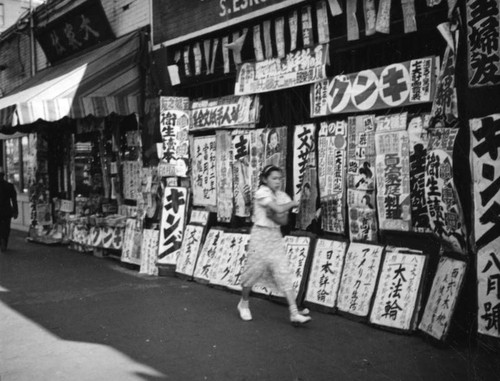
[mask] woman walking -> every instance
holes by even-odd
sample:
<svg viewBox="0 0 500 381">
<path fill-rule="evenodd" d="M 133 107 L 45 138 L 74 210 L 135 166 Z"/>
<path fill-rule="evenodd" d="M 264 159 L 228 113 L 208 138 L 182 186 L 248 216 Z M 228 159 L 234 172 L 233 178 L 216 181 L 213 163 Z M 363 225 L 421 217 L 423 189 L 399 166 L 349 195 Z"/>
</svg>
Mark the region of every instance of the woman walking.
<svg viewBox="0 0 500 381">
<path fill-rule="evenodd" d="M 272 282 L 284 293 L 289 306 L 290 320 L 293 325 L 300 325 L 311 321 L 311 317 L 305 316 L 309 311 L 298 311 L 292 283 L 292 274 L 288 265 L 284 240 L 279 226 L 287 224 L 289 210 L 299 205 L 298 201 L 292 201 L 285 193 L 280 191 L 282 174 L 282 170 L 278 167 L 273 165 L 267 165 L 260 174 L 260 185 L 255 194 L 254 207 L 254 224 L 252 228 L 249 245 L 248 257 L 241 276 L 242 292 L 241 299 L 237 307 L 242 320 L 247 321 L 252 320 L 249 304 L 249 297 L 252 286 L 258 282 L 267 279 L 269 275 Z M 288 201 L 282 204 L 277 201 L 285 195 Z"/>
</svg>

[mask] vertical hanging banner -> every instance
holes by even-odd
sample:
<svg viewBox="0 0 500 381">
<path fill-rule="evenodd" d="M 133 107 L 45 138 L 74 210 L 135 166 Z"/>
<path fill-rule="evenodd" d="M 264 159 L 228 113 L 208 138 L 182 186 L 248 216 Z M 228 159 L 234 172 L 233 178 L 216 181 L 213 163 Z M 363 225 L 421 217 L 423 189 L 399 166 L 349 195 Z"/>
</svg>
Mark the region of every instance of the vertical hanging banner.
<svg viewBox="0 0 500 381">
<path fill-rule="evenodd" d="M 468 53 L 468 78 L 470 87 L 476 87 L 498 85 L 500 82 L 500 44 L 498 43 L 500 36 L 498 25 L 500 21 L 500 2 L 497 0 L 488 1 L 476 0 L 466 0 L 467 31 Z"/>
<path fill-rule="evenodd" d="M 198 257 L 194 273 L 194 279 L 202 283 L 208 283 L 210 280 L 210 274 L 212 270 L 212 266 L 216 259 L 216 254 L 217 250 L 223 239 L 224 235 L 224 231 L 220 229 L 212 228 L 208 233 L 206 237 L 204 242 L 203 247 Z"/>
<path fill-rule="evenodd" d="M 189 143 L 188 132 L 190 123 L 190 119 L 189 108 L 190 110 L 189 98 L 179 97 L 160 97 L 160 130 L 163 144 L 162 161 L 167 170 L 168 176 L 174 176 L 187 177 L 187 167 L 186 162 L 189 157 Z"/>
<path fill-rule="evenodd" d="M 251 195 L 252 183 L 252 172 L 250 166 L 250 132 L 243 130 L 233 131 L 232 138 L 232 145 L 231 149 L 233 154 L 233 191 L 234 199 L 233 203 L 234 207 L 234 214 L 239 217 L 249 217 L 251 214 L 251 203 L 252 199 Z"/>
<path fill-rule="evenodd" d="M 346 200 L 346 187 L 345 187 L 347 175 L 346 171 L 347 145 L 347 123 L 344 119 L 340 121 L 326 122 L 321 123 L 318 140 L 318 162 L 319 192 L 321 200 L 322 226 L 324 231 L 340 234 L 345 234 L 346 214 L 345 216 Z"/>
<path fill-rule="evenodd" d="M 292 195 L 293 199 L 299 201 L 301 196 L 301 192 L 303 187 L 303 181 L 305 172 L 308 166 L 309 158 L 310 153 L 315 149 L 315 125 L 313 124 L 295 125 L 294 134 L 294 140 L 293 145 L 294 149 L 293 154 L 293 188 Z"/>
<path fill-rule="evenodd" d="M 288 21 L 290 37 L 290 52 L 293 52 L 297 47 L 298 24 L 298 14 L 297 10 L 293 10 L 288 16 Z"/>
<path fill-rule="evenodd" d="M 216 138 L 214 134 L 210 136 L 194 137 L 192 151 L 192 183 L 193 205 L 202 206 L 217 206 L 217 195 L 216 160 Z"/>
<path fill-rule="evenodd" d="M 304 300 L 307 303 L 321 306 L 332 309 L 336 306 L 338 292 L 344 260 L 348 244 L 346 242 L 342 242 L 324 239 L 317 239 L 315 247 L 308 282 L 306 294 Z"/>
<path fill-rule="evenodd" d="M 264 138 L 265 138 L 264 129 L 256 129 L 250 131 L 250 157 L 251 183 L 251 187 L 252 201 L 254 195 L 258 188 L 260 180 L 260 173 L 263 167 L 264 155 L 264 149 L 265 145 Z"/>
<path fill-rule="evenodd" d="M 500 305 L 500 168 L 500 114 L 494 114 L 483 118 L 470 120 L 471 138 L 471 162 L 473 205 L 473 241 L 477 255 L 478 301 L 478 333 L 500 338 L 500 323 L 499 319 Z"/>
<path fill-rule="evenodd" d="M 213 40 L 212 51 L 212 57 L 210 67 L 210 73 L 208 74 L 214 74 L 215 70 L 215 64 L 217 53 L 219 43 L 219 39 L 217 38 Z"/>
<path fill-rule="evenodd" d="M 347 41 L 359 40 L 359 28 L 357 19 L 356 15 L 357 9 L 357 0 L 346 0 L 346 5 L 347 27 Z"/>
<path fill-rule="evenodd" d="M 231 132 L 226 130 L 222 130 L 220 131 L 216 131 L 216 176 L 217 180 L 216 184 L 217 204 L 217 220 L 221 222 L 230 222 L 233 212 L 233 184 L 232 161 L 232 141 Z"/>
<path fill-rule="evenodd" d="M 432 232 L 449 245 L 451 250 L 459 253 L 466 254 L 466 235 L 461 204 L 454 184 L 453 175 L 453 148 L 458 129 L 448 128 L 429 129 L 429 143 L 426 161 L 425 184 L 425 193 L 426 201 Z"/>
<path fill-rule="evenodd" d="M 141 265 L 141 252 L 142 230 L 143 225 L 141 219 L 129 218 L 126 221 L 122 247 L 121 260 L 123 262 L 139 265 Z"/>
<path fill-rule="evenodd" d="M 383 252 L 383 246 L 356 243 L 351 243 L 346 254 L 344 266 L 339 292 L 337 304 L 339 311 L 361 317 L 367 317 L 369 313 L 371 301 L 374 293 L 378 275 Z"/>
<path fill-rule="evenodd" d="M 390 33 L 390 26 L 391 6 L 392 0 L 380 0 L 379 5 L 377 17 L 376 28 L 376 32 L 388 34 Z"/>
<path fill-rule="evenodd" d="M 263 166 L 272 165 L 278 166 L 284 170 L 286 167 L 287 145 L 287 127 L 274 127 L 264 130 L 264 161 Z M 283 185 L 287 184 L 286 183 L 285 178 L 285 173 L 283 173 Z M 282 189 L 286 189 L 283 186 Z"/>
<path fill-rule="evenodd" d="M 223 60 L 224 74 L 226 74 L 230 72 L 230 65 L 229 52 L 227 47 L 226 47 L 229 43 L 229 37 L 225 35 L 222 39 L 222 48 Z"/>
<path fill-rule="evenodd" d="M 182 245 L 178 256 L 176 268 L 176 273 L 181 274 L 190 278 L 193 276 L 199 254 L 204 232 L 204 227 L 192 224 L 187 225 L 183 235 Z"/>
<path fill-rule="evenodd" d="M 312 12 L 310 4 L 301 8 L 301 17 L 302 33 L 302 37 L 303 47 L 309 47 L 314 44 L 313 35 L 313 31 Z"/>
<path fill-rule="evenodd" d="M 384 261 L 382 265 L 380 277 L 370 317 L 370 323 L 382 326 L 408 331 L 412 331 L 416 328 L 418 311 L 420 303 L 421 294 L 422 280 L 426 264 L 427 257 L 421 251 L 387 246 L 385 254 Z"/>
<path fill-rule="evenodd" d="M 203 53 L 205 65 L 206 75 L 207 75 L 211 74 L 210 67 L 210 62 L 211 44 L 211 40 L 209 39 L 203 41 Z"/>
<path fill-rule="evenodd" d="M 330 10 L 332 17 L 337 16 L 343 13 L 342 9 L 339 3 L 339 0 L 328 0 L 329 6 L 330 6 Z"/>
<path fill-rule="evenodd" d="M 437 83 L 436 92 L 432 106 L 431 113 L 430 127 L 455 127 L 455 125 L 458 121 L 457 94 L 455 83 L 455 78 L 456 56 L 449 46 L 447 46 L 443 59 Z"/>
<path fill-rule="evenodd" d="M 415 6 L 415 0 L 401 0 L 402 10 L 403 10 L 404 32 L 409 33 L 417 31 L 416 17 Z"/>
<path fill-rule="evenodd" d="M 317 170 L 315 149 L 314 148 L 309 152 L 307 166 L 302 181 L 302 188 L 300 192 L 300 204 L 298 208 L 298 213 L 296 219 L 296 228 L 299 230 L 309 230 L 313 228 L 316 218 L 318 193 L 317 182 Z"/>
<path fill-rule="evenodd" d="M 201 75 L 202 67 L 202 57 L 201 46 L 199 42 L 196 42 L 193 47 L 193 51 L 195 64 L 195 74 L 196 76 Z"/>
<path fill-rule="evenodd" d="M 361 115 L 363 116 L 349 117 L 348 122 L 348 146 L 347 153 L 348 157 L 347 176 L 347 205 L 349 220 L 349 233 L 351 241 L 364 242 L 377 242 L 378 223 L 376 213 L 375 170 L 375 119 L 374 115 Z"/>
<path fill-rule="evenodd" d="M 377 12 L 376 14 L 375 0 L 363 0 L 363 11 L 365 22 L 365 32 L 366 36 L 369 36 L 375 34 L 376 30 Z"/>
<path fill-rule="evenodd" d="M 183 52 L 183 58 L 185 75 L 186 77 L 190 77 L 191 76 L 190 59 L 190 49 L 189 45 L 188 45 L 184 47 Z"/>
<path fill-rule="evenodd" d="M 406 130 L 393 131 L 389 132 L 379 132 L 378 125 L 375 136 L 376 148 L 376 172 L 377 194 L 377 207 L 379 219 L 380 229 L 384 230 L 411 231 L 410 173 L 409 168 L 409 143 L 408 134 Z"/>
<path fill-rule="evenodd" d="M 162 212 L 161 214 L 160 235 L 158 249 L 158 264 L 165 265 L 176 265 L 178 255 L 181 248 L 186 216 L 186 209 L 189 202 L 189 194 L 186 188 L 180 187 L 166 187 L 164 191 Z"/>
<path fill-rule="evenodd" d="M 428 147 L 428 135 L 427 128 L 429 120 L 429 114 L 422 115 L 415 115 L 411 117 L 408 126 L 408 132 L 410 148 L 410 187 L 411 209 L 412 230 L 415 232 L 424 233 L 431 232 L 425 194 L 425 179 L 426 159 Z"/>
<path fill-rule="evenodd" d="M 277 55 L 278 58 L 282 58 L 285 57 L 285 44 L 284 25 L 285 21 L 283 16 L 279 17 L 275 20 L 275 36 Z"/>
<path fill-rule="evenodd" d="M 329 43 L 330 39 L 330 35 L 328 19 L 328 8 L 326 0 L 322 0 L 316 3 L 316 12 L 318 36 L 318 43 L 321 44 Z"/>
<path fill-rule="evenodd" d="M 152 275 L 158 275 L 158 269 L 156 265 L 158 252 L 159 234 L 159 230 L 148 229 L 144 229 L 142 234 L 141 253 L 141 260 L 140 273 Z"/>
<path fill-rule="evenodd" d="M 262 45 L 261 34 L 261 29 L 260 24 L 258 24 L 253 27 L 253 38 L 254 52 L 256 61 L 260 61 L 264 60 L 264 54 Z"/>
<path fill-rule="evenodd" d="M 265 58 L 270 60 L 273 56 L 272 44 L 271 31 L 271 21 L 266 19 L 263 23 L 264 44 L 265 48 Z"/>
<path fill-rule="evenodd" d="M 467 264 L 465 262 L 448 257 L 442 256 L 439 261 L 427 302 L 418 329 L 439 340 L 444 340 L 449 330 L 452 318 L 462 285 L 465 276 Z"/>
</svg>

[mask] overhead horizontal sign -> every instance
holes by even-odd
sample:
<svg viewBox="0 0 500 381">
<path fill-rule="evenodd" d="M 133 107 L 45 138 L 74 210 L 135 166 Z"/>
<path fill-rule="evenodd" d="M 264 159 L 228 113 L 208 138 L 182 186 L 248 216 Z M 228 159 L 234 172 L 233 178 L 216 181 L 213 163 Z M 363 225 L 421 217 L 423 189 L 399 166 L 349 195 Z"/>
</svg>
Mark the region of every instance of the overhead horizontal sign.
<svg viewBox="0 0 500 381">
<path fill-rule="evenodd" d="M 339 75 L 316 83 L 311 86 L 310 100 L 311 104 L 311 116 L 315 117 L 350 112 L 361 112 L 387 108 L 398 107 L 433 101 L 435 89 L 436 57 L 426 57 L 374 69 L 364 70 L 360 72 L 344 75 Z"/>
<path fill-rule="evenodd" d="M 325 68 L 328 55 L 328 44 L 303 49 L 289 54 L 283 58 L 273 58 L 258 62 L 245 63 L 239 68 L 235 88 L 235 94 L 238 95 L 261 93 L 283 89 L 308 84 L 326 79 Z"/>
</svg>

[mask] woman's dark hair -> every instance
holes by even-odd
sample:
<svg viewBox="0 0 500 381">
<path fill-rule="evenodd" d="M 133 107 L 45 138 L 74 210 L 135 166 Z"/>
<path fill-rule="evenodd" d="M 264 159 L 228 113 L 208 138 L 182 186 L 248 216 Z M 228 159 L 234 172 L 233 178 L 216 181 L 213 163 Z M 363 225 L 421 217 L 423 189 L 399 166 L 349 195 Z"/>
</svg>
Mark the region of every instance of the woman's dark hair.
<svg viewBox="0 0 500 381">
<path fill-rule="evenodd" d="M 263 180 L 268 178 L 267 177 L 273 172 L 276 171 L 282 173 L 282 169 L 276 166 L 271 164 L 264 167 L 261 172 L 259 178 L 259 186 L 264 184 Z"/>
</svg>

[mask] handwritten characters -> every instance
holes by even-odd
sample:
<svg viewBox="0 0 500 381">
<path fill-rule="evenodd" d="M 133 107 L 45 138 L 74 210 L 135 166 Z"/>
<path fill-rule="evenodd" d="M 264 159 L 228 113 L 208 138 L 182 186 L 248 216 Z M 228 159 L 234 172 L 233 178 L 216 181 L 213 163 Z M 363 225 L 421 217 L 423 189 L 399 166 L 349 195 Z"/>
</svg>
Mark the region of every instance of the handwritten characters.
<svg viewBox="0 0 500 381">
<path fill-rule="evenodd" d="M 217 189 L 216 185 L 217 181 L 216 172 L 216 136 L 212 135 L 211 136 L 193 137 L 192 158 L 192 176 L 193 198 L 193 205 L 204 206 L 217 206 Z"/>
</svg>

